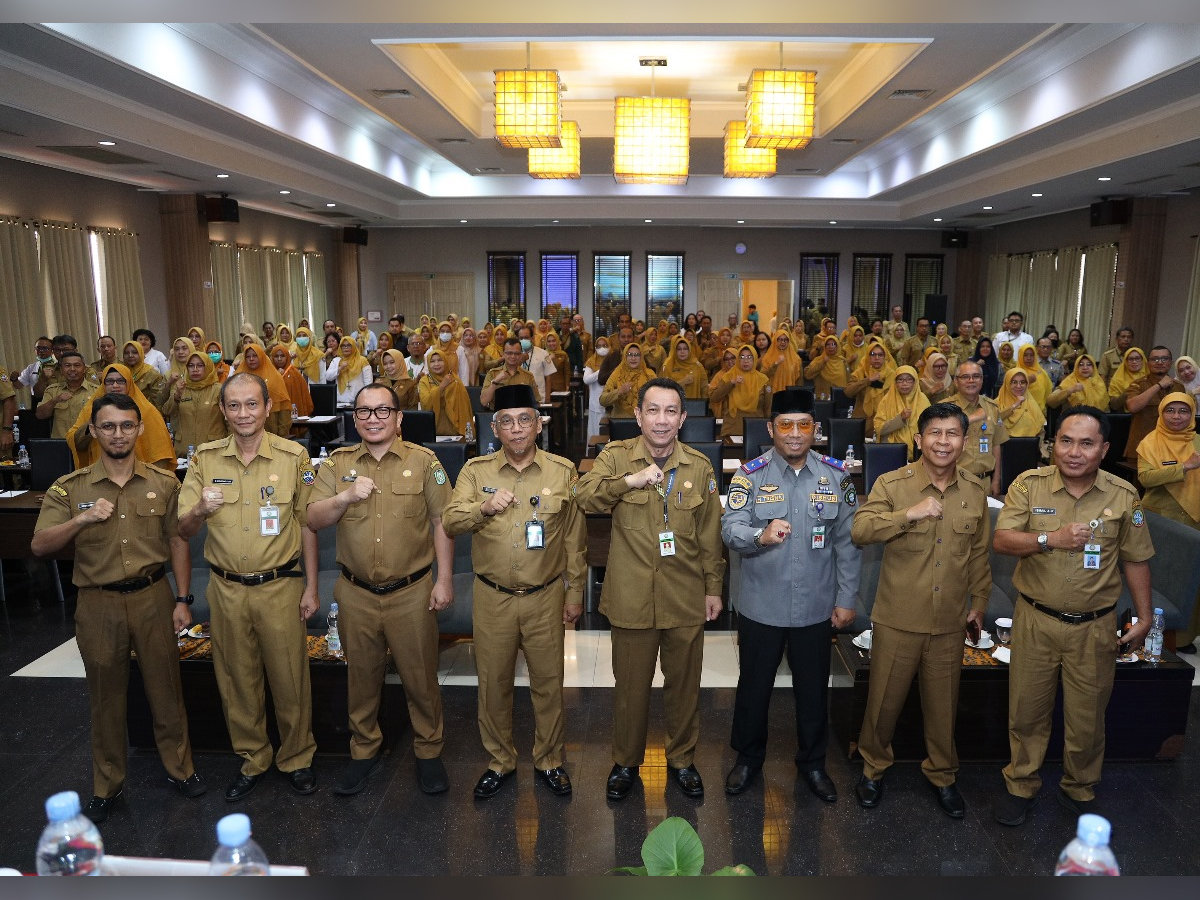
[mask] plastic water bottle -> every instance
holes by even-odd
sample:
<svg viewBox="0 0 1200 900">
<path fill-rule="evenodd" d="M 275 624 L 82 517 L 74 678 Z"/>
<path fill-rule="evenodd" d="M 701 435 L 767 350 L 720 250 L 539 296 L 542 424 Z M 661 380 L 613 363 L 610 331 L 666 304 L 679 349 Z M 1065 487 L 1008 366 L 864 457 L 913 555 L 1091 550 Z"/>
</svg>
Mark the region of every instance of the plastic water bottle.
<svg viewBox="0 0 1200 900">
<path fill-rule="evenodd" d="M 1061 852 L 1054 872 L 1055 876 L 1119 876 L 1119 868 L 1115 857 L 1109 845 L 1111 826 L 1108 820 L 1098 815 L 1084 814 L 1079 817 L 1076 835 Z"/>
<path fill-rule="evenodd" d="M 291 419 L 294 421 L 300 418 L 298 407 L 294 402 L 291 407 Z"/>
<path fill-rule="evenodd" d="M 850 404 L 847 410 L 846 416 L 847 420 L 853 418 L 854 408 L 854 404 Z"/>
<path fill-rule="evenodd" d="M 13 437 L 13 443 L 19 445 L 20 443 L 20 429 L 18 420 L 14 418 L 12 425 Z"/>
<path fill-rule="evenodd" d="M 322 464 L 328 460 L 328 451 L 326 447 L 322 446 L 319 455 L 319 460 L 318 465 Z"/>
<path fill-rule="evenodd" d="M 216 828 L 219 845 L 210 860 L 209 875 L 216 876 L 265 876 L 270 874 L 269 863 L 261 847 L 251 839 L 250 819 L 247 815 L 239 813 L 225 816 L 218 821 Z"/>
<path fill-rule="evenodd" d="M 338 627 L 339 611 L 337 602 L 333 602 L 327 615 L 327 646 L 330 652 L 341 657 L 342 649 Z"/>
<path fill-rule="evenodd" d="M 475 437 L 473 424 L 470 420 L 465 424 L 464 435 L 465 442 L 469 444 L 474 442 Z"/>
<path fill-rule="evenodd" d="M 45 802 L 45 810 L 49 821 L 38 842 L 36 866 L 38 875 L 68 876 L 99 875 L 104 851 L 102 839 L 96 826 L 80 812 L 80 799 L 75 791 L 67 791 L 51 795 Z"/>
<path fill-rule="evenodd" d="M 855 452 L 852 444 L 846 447 L 844 462 L 849 465 L 855 463 Z"/>
<path fill-rule="evenodd" d="M 1152 664 L 1160 663 L 1162 653 L 1164 625 L 1165 625 L 1163 609 L 1155 607 L 1153 613 L 1152 623 L 1145 641 L 1145 659 Z"/>
<path fill-rule="evenodd" d="M 186 458 L 189 469 L 193 465 L 194 461 L 195 450 L 194 445 L 188 445 Z"/>
<path fill-rule="evenodd" d="M 18 467 L 27 468 L 30 466 L 30 459 L 26 448 L 24 445 L 20 445 L 17 453 L 16 464 Z"/>
<path fill-rule="evenodd" d="M 495 442 L 489 441 L 486 451 L 487 454 L 491 454 L 495 452 L 494 443 Z"/>
</svg>

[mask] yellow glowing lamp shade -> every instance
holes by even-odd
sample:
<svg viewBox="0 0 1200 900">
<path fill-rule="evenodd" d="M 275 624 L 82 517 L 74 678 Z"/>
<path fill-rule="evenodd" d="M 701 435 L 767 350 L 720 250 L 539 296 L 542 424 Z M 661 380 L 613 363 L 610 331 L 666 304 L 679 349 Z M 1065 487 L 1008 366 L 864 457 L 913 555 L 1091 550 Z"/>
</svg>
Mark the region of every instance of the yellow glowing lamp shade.
<svg viewBox="0 0 1200 900">
<path fill-rule="evenodd" d="M 561 107 L 559 74 L 557 70 L 495 70 L 495 137 L 502 146 L 514 148 L 560 148 Z"/>
<path fill-rule="evenodd" d="M 777 70 L 756 69 L 751 72 L 747 85 L 746 126 L 747 134 L 745 146 L 750 148 L 799 149 L 807 145 L 814 134 L 816 73 L 811 71 Z"/>
<path fill-rule="evenodd" d="M 746 122 L 739 120 L 727 122 L 724 143 L 724 178 L 768 178 L 776 175 L 777 152 L 774 148 L 766 149 L 747 148 L 745 144 L 746 130 Z"/>
<path fill-rule="evenodd" d="M 581 178 L 579 132 L 577 123 L 572 121 L 562 121 L 561 148 L 530 148 L 528 152 L 528 172 L 530 176 L 540 179 L 577 179 Z"/>
<path fill-rule="evenodd" d="M 614 176 L 618 183 L 683 185 L 687 182 L 689 168 L 690 100 L 685 98 L 631 97 L 617 97 L 614 148 Z"/>
</svg>

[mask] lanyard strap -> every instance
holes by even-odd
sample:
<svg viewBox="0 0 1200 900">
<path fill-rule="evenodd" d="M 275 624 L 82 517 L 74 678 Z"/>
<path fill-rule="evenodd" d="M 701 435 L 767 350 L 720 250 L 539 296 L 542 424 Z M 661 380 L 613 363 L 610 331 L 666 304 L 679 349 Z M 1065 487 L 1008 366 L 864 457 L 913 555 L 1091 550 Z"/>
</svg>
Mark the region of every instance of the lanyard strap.
<svg viewBox="0 0 1200 900">
<path fill-rule="evenodd" d="M 669 473 L 668 480 L 665 490 L 657 485 L 656 488 L 663 498 L 663 514 L 664 526 L 669 526 L 668 516 L 669 504 L 669 496 L 672 490 L 676 475 L 677 468 Z"/>
</svg>

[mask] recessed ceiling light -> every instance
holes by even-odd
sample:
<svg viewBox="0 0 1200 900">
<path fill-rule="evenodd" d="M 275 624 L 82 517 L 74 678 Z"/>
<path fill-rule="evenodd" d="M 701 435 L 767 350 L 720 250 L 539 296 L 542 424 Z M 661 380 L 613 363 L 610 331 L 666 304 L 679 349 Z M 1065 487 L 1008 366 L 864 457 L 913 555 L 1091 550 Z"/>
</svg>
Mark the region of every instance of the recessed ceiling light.
<svg viewBox="0 0 1200 900">
<path fill-rule="evenodd" d="M 115 146 L 116 142 L 109 140 L 102 140 L 97 142 L 99 146 Z"/>
<path fill-rule="evenodd" d="M 649 224 L 650 222 L 651 224 L 653 220 L 651 219 L 645 219 L 644 222 L 645 223 Z"/>
<path fill-rule="evenodd" d="M 336 203 L 326 203 L 326 207 L 328 208 L 332 208 L 336 207 Z"/>
<path fill-rule="evenodd" d="M 943 219 L 939 217 L 933 219 L 934 222 L 939 222 L 943 221 Z"/>
<path fill-rule="evenodd" d="M 993 207 L 991 206 L 985 206 L 984 205 L 983 210 L 988 211 L 993 209 Z"/>
<path fill-rule="evenodd" d="M 737 219 L 737 224 L 745 224 L 745 222 L 746 220 L 739 219 L 738 221 Z"/>
<path fill-rule="evenodd" d="M 1098 181 L 1104 182 L 1111 181 L 1111 177 L 1104 176 L 1100 176 L 1099 178 L 1098 176 Z"/>
<path fill-rule="evenodd" d="M 460 224 L 465 224 L 469 221 L 465 219 L 461 219 L 460 221 L 459 219 Z"/>
<path fill-rule="evenodd" d="M 215 178 L 223 179 L 231 177 L 228 174 L 224 173 L 218 173 Z"/>
<path fill-rule="evenodd" d="M 829 223 L 831 225 L 836 225 L 838 221 L 834 220 L 830 220 Z"/>
<path fill-rule="evenodd" d="M 1031 196 L 1035 198 L 1038 198 L 1043 197 L 1043 193 L 1032 193 Z"/>
<path fill-rule="evenodd" d="M 552 220 L 553 225 L 554 224 L 558 224 L 560 220 L 555 219 L 557 220 Z"/>
<path fill-rule="evenodd" d="M 292 191 L 288 190 L 280 190 L 279 193 L 281 195 L 290 195 Z"/>
</svg>

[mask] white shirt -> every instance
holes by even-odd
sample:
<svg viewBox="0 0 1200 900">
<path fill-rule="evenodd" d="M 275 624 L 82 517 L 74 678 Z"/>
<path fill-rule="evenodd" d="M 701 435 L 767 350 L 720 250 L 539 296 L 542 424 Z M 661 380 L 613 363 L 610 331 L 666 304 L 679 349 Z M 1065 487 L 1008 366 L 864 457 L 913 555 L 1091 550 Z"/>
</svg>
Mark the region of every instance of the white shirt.
<svg viewBox="0 0 1200 900">
<path fill-rule="evenodd" d="M 372 383 L 373 375 L 369 365 L 363 367 L 358 377 L 350 380 L 347 385 L 345 390 L 338 389 L 336 399 L 337 407 L 349 407 L 353 405 L 355 396 L 360 389 Z M 324 382 L 337 384 L 341 357 L 336 357 L 327 366 L 324 375 Z"/>
<path fill-rule="evenodd" d="M 996 333 L 993 340 L 996 349 L 998 350 L 1000 344 L 1006 341 L 1012 344 L 1015 356 L 1017 351 L 1026 344 L 1034 344 L 1034 338 L 1028 333 L 1021 331 L 1015 337 L 1007 330 Z"/>
<path fill-rule="evenodd" d="M 536 382 L 540 403 L 546 402 L 547 395 L 545 381 L 547 375 L 551 375 L 557 372 L 548 351 L 536 346 L 530 349 L 530 358 L 524 367 L 534 378 Z"/>
<path fill-rule="evenodd" d="M 144 362 L 154 368 L 164 377 L 168 377 L 170 372 L 170 364 L 168 358 L 160 351 L 155 348 L 151 348 L 145 355 Z"/>
</svg>

